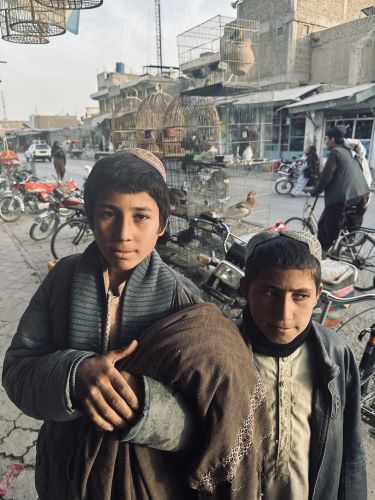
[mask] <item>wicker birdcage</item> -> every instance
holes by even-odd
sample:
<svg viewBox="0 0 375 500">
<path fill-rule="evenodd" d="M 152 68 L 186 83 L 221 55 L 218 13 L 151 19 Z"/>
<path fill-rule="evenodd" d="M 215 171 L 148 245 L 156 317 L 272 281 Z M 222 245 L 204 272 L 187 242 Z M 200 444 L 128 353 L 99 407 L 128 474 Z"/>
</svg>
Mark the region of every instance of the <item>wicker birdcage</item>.
<svg viewBox="0 0 375 500">
<path fill-rule="evenodd" d="M 9 25 L 11 29 L 19 33 L 34 36 L 45 37 L 63 35 L 66 31 L 65 11 L 52 10 L 41 5 L 34 0 L 7 0 L 8 10 L 8 15 Z"/>
<path fill-rule="evenodd" d="M 35 0 L 40 4 L 51 9 L 66 10 L 76 10 L 96 8 L 103 4 L 103 0 Z"/>
<path fill-rule="evenodd" d="M 137 147 L 136 128 L 136 119 L 138 110 L 142 102 L 138 97 L 137 89 L 132 89 L 133 95 L 129 92 L 126 96 L 115 109 L 112 116 L 112 141 L 115 152 L 120 146 L 127 148 L 132 148 Z"/>
<path fill-rule="evenodd" d="M 149 150 L 154 153 L 159 154 L 163 154 L 163 141 L 162 136 L 163 118 L 167 107 L 172 100 L 172 97 L 168 94 L 162 91 L 160 86 L 157 86 L 157 90 L 146 98 L 139 107 L 136 119 L 136 126 L 137 146 Z"/>
<path fill-rule="evenodd" d="M 6 41 L 14 43 L 25 44 L 45 44 L 49 43 L 49 39 L 47 37 L 43 37 L 24 34 L 18 33 L 11 29 L 9 24 L 8 13 L 7 9 L 0 9 L 0 24 L 1 38 Z M 3 7 L 4 3 L 3 1 L 0 5 Z"/>
<path fill-rule="evenodd" d="M 163 121 L 163 156 L 182 156 L 189 153 L 198 155 L 208 151 L 212 147 L 219 148 L 219 117 L 213 99 L 209 97 L 181 95 L 173 99 L 166 110 Z"/>
</svg>

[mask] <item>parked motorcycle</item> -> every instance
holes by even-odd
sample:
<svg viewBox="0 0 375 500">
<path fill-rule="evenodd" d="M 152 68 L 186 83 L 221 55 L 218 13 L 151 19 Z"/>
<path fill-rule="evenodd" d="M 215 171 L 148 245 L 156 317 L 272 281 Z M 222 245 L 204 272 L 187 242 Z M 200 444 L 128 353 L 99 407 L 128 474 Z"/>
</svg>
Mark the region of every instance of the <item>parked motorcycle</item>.
<svg viewBox="0 0 375 500">
<path fill-rule="evenodd" d="M 289 164 L 285 163 L 281 164 L 278 173 L 279 177 L 276 181 L 274 186 L 277 193 L 281 195 L 287 194 L 291 192 L 299 176 L 300 170 L 302 163 L 302 159 L 295 159 Z"/>
<path fill-rule="evenodd" d="M 57 228 L 61 223 L 61 217 L 64 215 L 68 217 L 79 217 L 80 215 L 84 215 L 84 209 L 83 198 L 77 192 L 75 196 L 68 196 L 60 189 L 56 188 L 53 193 L 48 193 L 49 204 L 48 209 L 37 215 L 30 229 L 29 234 L 32 239 L 36 241 L 40 241 L 46 239 L 55 232 Z"/>
<path fill-rule="evenodd" d="M 47 208 L 49 203 L 48 194 L 53 192 L 55 188 L 59 185 L 61 189 L 71 191 L 77 188 L 76 184 L 72 181 L 51 182 L 49 181 L 15 181 L 13 184 L 13 189 L 3 194 L 0 201 L 0 217 L 7 222 L 16 222 L 24 212 L 26 208 L 32 213 Z"/>
</svg>

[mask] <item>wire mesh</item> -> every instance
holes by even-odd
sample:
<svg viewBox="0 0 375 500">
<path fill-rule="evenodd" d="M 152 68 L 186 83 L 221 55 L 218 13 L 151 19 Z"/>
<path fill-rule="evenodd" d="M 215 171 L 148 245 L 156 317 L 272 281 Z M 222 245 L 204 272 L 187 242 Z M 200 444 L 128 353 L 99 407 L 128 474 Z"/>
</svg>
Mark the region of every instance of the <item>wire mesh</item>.
<svg viewBox="0 0 375 500">
<path fill-rule="evenodd" d="M 164 156 L 182 156 L 187 153 L 196 154 L 201 154 L 208 151 L 212 147 L 218 148 L 219 144 L 219 118 L 215 104 L 212 98 L 208 97 L 180 95 L 174 98 L 166 110 L 163 121 L 163 150 Z"/>
<path fill-rule="evenodd" d="M 259 87 L 260 74 L 259 55 L 260 22 L 247 19 L 239 19 L 221 16 L 217 16 L 179 35 L 177 39 L 180 69 L 186 74 L 195 80 L 195 86 L 200 87 L 219 84 L 230 87 Z"/>
<path fill-rule="evenodd" d="M 56 10 L 51 10 L 39 4 L 33 0 L 7 0 L 9 25 L 11 29 L 19 33 L 34 36 L 45 37 L 62 35 L 66 32 L 65 12 Z"/>
<path fill-rule="evenodd" d="M 97 8 L 103 4 L 103 0 L 35 0 L 40 4 L 51 9 L 64 10 L 69 10 L 86 9 Z"/>
<path fill-rule="evenodd" d="M 136 126 L 136 119 L 139 108 L 142 102 L 136 95 L 127 95 L 113 111 L 112 120 L 112 141 L 115 151 L 121 146 L 123 148 L 130 148 L 137 147 Z"/>
<path fill-rule="evenodd" d="M 158 154 L 162 154 L 163 150 L 163 118 L 167 107 L 172 100 L 172 97 L 168 94 L 162 91 L 160 87 L 157 87 L 157 90 L 150 95 L 143 101 L 139 107 L 136 118 L 136 134 L 138 147 L 150 150 L 152 152 Z"/>
<path fill-rule="evenodd" d="M 45 44 L 49 43 L 49 39 L 47 37 L 43 37 L 24 34 L 18 33 L 11 29 L 9 24 L 8 13 L 7 9 L 0 9 L 0 26 L 1 36 L 3 40 L 14 43 L 25 44 Z M 6 2 L 2 2 L 0 5 L 3 6 Z"/>
<path fill-rule="evenodd" d="M 236 236 L 246 236 L 259 231 L 269 226 L 272 183 L 272 173 L 268 168 L 268 164 L 261 162 L 257 164 L 224 166 L 225 164 L 198 162 L 187 159 L 165 157 L 163 161 L 167 172 L 167 182 L 170 194 L 171 208 L 171 215 L 168 233 L 170 240 L 163 250 L 172 264 L 188 269 L 195 264 L 198 253 L 206 253 L 211 254 L 213 250 L 217 256 L 223 256 L 224 249 L 221 235 L 213 233 L 211 225 L 195 227 L 193 231 L 188 222 L 204 213 L 210 216 L 222 219 Z"/>
</svg>

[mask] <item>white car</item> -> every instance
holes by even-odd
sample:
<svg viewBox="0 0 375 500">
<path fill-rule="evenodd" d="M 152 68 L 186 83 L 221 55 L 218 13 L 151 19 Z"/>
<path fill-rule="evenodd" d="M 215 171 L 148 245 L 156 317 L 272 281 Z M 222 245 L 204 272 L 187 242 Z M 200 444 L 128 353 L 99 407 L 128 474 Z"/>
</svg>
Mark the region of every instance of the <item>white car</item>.
<svg viewBox="0 0 375 500">
<path fill-rule="evenodd" d="M 25 156 L 27 161 L 34 161 L 39 159 L 42 160 L 46 160 L 51 161 L 51 149 L 49 145 L 45 143 L 33 143 L 33 145 L 32 143 L 26 152 L 25 151 Z"/>
</svg>

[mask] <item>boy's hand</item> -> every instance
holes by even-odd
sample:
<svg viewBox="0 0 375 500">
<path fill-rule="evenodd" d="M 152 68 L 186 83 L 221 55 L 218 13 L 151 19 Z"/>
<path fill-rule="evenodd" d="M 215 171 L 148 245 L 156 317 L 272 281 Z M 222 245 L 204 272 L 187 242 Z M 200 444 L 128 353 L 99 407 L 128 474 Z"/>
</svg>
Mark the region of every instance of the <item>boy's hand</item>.
<svg viewBox="0 0 375 500">
<path fill-rule="evenodd" d="M 125 372 L 120 373 L 114 366 L 116 362 L 125 358 L 134 352 L 137 346 L 137 342 L 133 341 L 128 345 L 121 349 L 109 351 L 105 355 L 97 356 L 83 360 L 77 368 L 75 390 L 77 399 L 81 402 L 89 417 L 100 430 L 111 431 L 115 428 L 125 429 L 127 423 L 132 423 L 135 419 L 140 404 L 136 393 L 139 388 L 139 382 L 134 376 Z"/>
</svg>

